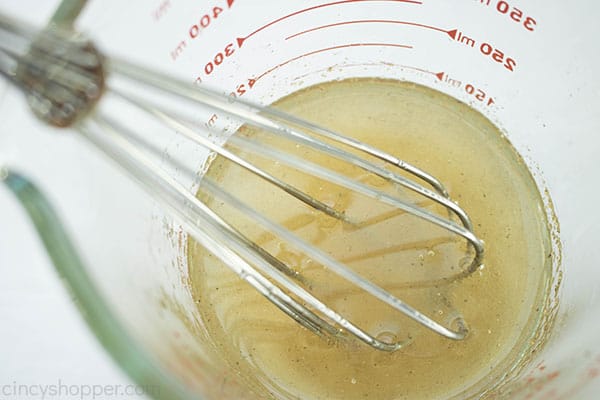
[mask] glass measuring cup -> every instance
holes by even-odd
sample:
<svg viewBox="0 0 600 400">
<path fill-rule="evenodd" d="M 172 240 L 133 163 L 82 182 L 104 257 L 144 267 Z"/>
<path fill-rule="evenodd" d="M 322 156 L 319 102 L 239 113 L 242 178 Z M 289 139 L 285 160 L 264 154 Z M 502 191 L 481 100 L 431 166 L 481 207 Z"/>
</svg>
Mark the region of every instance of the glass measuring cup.
<svg viewBox="0 0 600 400">
<path fill-rule="evenodd" d="M 559 320 L 551 342 L 512 383 L 489 394 L 501 398 L 548 398 L 591 397 L 598 386 L 599 349 L 594 340 L 600 328 L 594 318 L 599 276 L 592 265 L 599 252 L 593 245 L 599 229 L 592 201 L 595 188 L 585 184 L 597 175 L 599 141 L 593 133 L 600 119 L 592 110 L 599 87 L 591 75 L 598 65 L 598 55 L 588 51 L 589 42 L 598 32 L 593 23 L 593 3 L 575 20 L 565 20 L 563 9 L 538 2 L 474 1 L 451 4 L 429 1 L 254 2 L 216 1 L 199 4 L 181 1 L 146 3 L 90 3 L 77 24 L 97 39 L 100 46 L 114 53 L 169 71 L 199 84 L 222 88 L 228 93 L 267 103 L 313 83 L 346 77 L 371 76 L 405 79 L 430 86 L 471 104 L 500 126 L 527 161 L 541 189 L 548 188 L 560 219 L 564 272 Z M 23 172 L 40 185 L 54 203 L 73 239 L 84 264 L 66 253 L 54 254 L 58 266 L 78 295 L 94 329 L 128 372 L 142 384 L 160 382 L 157 397 L 189 396 L 199 393 L 208 398 L 252 398 L 210 350 L 199 346 L 195 338 L 203 333 L 182 278 L 187 273 L 180 245 L 185 235 L 142 193 L 92 149 L 72 137 L 60 137 L 39 127 L 26 131 L 19 127 L 26 112 L 5 101 L 3 108 L 11 107 L 1 148 L 14 150 L 9 165 Z M 176 143 L 167 143 L 164 150 L 167 156 L 197 157 L 199 167 L 206 154 L 181 154 Z M 58 220 L 41 227 L 45 240 L 57 239 Z M 21 199 L 32 207 L 40 205 L 36 192 L 22 191 Z M 28 187 L 12 174 L 7 181 L 16 191 Z M 557 53 L 556 46 L 565 43 L 564 32 L 573 31 L 567 46 Z M 214 124 L 221 117 L 210 115 L 203 123 Z M 119 197 L 107 198 L 106 192 L 119 193 Z"/>
</svg>

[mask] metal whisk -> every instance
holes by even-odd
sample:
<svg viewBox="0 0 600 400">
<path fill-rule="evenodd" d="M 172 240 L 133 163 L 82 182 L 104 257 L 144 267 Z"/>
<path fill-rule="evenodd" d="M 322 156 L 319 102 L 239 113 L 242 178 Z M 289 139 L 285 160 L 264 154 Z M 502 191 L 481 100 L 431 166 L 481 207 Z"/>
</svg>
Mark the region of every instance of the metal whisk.
<svg viewBox="0 0 600 400">
<path fill-rule="evenodd" d="M 107 96 L 114 96 L 170 130 L 242 167 L 314 209 L 348 223 L 347 215 L 300 190 L 291 182 L 285 182 L 212 140 L 195 124 L 180 115 L 180 108 L 211 109 L 239 119 L 243 123 L 335 158 L 416 193 L 444 207 L 449 214 L 441 215 L 324 167 L 254 144 L 246 137 L 247 147 L 260 156 L 278 160 L 306 173 L 402 210 L 465 239 L 475 251 L 470 265 L 452 277 L 456 279 L 472 274 L 482 264 L 483 244 L 473 232 L 472 224 L 465 211 L 450 199 L 442 184 L 426 172 L 376 148 L 298 118 L 267 107 L 258 106 L 192 85 L 132 63 L 105 56 L 88 40 L 75 32 L 56 29 L 36 30 L 11 18 L 0 15 L 0 73 L 23 91 L 33 112 L 42 120 L 53 126 L 73 128 L 113 159 L 181 222 L 188 233 L 283 311 L 308 329 L 321 334 L 352 335 L 376 349 L 390 351 L 398 350 L 404 342 L 390 343 L 377 339 L 326 305 L 297 282 L 292 268 L 231 226 L 163 168 L 152 161 L 150 153 L 157 151 L 152 145 L 134 137 L 114 116 L 107 116 L 98 105 Z M 231 202 L 265 229 L 276 234 L 317 262 L 413 320 L 449 339 L 460 340 L 467 335 L 466 325 L 460 323 L 451 330 L 418 311 L 264 215 L 255 211 L 213 184 L 208 189 Z M 134 90 L 112 87 L 111 79 L 118 79 Z M 149 88 L 156 93 L 155 97 L 139 95 L 138 88 Z M 400 169 L 416 178 L 412 180 L 399 174 Z M 454 222 L 449 215 L 457 217 L 460 223 Z"/>
</svg>

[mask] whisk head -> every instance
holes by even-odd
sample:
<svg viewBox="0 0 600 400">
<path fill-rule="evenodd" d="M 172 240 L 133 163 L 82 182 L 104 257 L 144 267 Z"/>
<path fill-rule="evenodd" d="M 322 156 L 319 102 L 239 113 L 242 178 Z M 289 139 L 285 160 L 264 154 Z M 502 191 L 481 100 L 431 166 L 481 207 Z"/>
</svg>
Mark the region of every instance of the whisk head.
<svg viewBox="0 0 600 400">
<path fill-rule="evenodd" d="M 7 36 L 0 47 L 0 73 L 13 82 L 25 93 L 30 106 L 35 115 L 51 125 L 59 127 L 68 127 L 87 114 L 101 97 L 104 85 L 104 74 L 102 57 L 91 41 L 76 32 L 54 28 L 38 32 L 21 23 L 0 15 L 0 35 Z"/>
<path fill-rule="evenodd" d="M 315 294 L 298 269 L 224 219 L 171 174 L 156 159 L 162 152 L 147 137 L 103 109 L 104 98 L 112 98 L 183 137 L 190 143 L 207 149 L 264 181 L 309 208 L 353 229 L 366 222 L 282 177 L 277 170 L 280 165 L 356 194 L 376 204 L 411 215 L 428 224 L 432 224 L 464 240 L 472 250 L 472 258 L 464 265 L 458 265 L 449 275 L 423 281 L 420 285 L 434 285 L 463 278 L 476 271 L 483 260 L 483 242 L 473 233 L 473 226 L 466 212 L 451 199 L 441 182 L 426 172 L 388 153 L 365 143 L 271 108 L 259 106 L 192 85 L 132 63 L 104 56 L 89 42 L 77 34 L 50 29 L 37 33 L 22 28 L 22 24 L 2 16 L 0 20 L 0 31 L 26 43 L 23 52 L 0 45 L 1 72 L 25 92 L 35 113 L 53 126 L 72 126 L 126 170 L 180 221 L 187 232 L 283 311 L 305 327 L 317 333 L 337 336 L 353 336 L 379 350 L 394 351 L 403 346 L 403 341 L 390 342 L 369 333 L 326 304 Z M 456 340 L 464 338 L 467 332 L 465 322 L 457 318 L 453 327 L 445 326 L 409 305 L 333 256 L 288 229 L 208 179 L 201 179 L 201 188 L 240 211 L 259 226 L 334 274 L 422 325 L 445 337 Z M 331 168 L 310 158 L 303 158 L 250 136 L 238 134 L 228 138 L 227 146 L 209 135 L 210 127 L 200 126 L 193 121 L 198 109 L 218 112 L 288 143 L 334 160 L 348 169 L 358 170 L 390 185 L 390 191 L 344 173 L 344 168 Z M 407 191 L 437 207 L 426 207 L 406 197 Z M 196 170 L 169 159 L 170 165 L 194 175 Z M 264 168 L 257 158 L 269 160 L 275 169 Z"/>
</svg>

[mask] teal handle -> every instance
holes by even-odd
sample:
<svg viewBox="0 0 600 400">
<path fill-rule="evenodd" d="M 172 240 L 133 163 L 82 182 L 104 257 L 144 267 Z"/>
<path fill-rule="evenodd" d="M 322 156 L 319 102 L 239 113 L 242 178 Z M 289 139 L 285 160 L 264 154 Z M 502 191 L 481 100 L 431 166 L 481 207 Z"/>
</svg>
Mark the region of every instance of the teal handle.
<svg viewBox="0 0 600 400">
<path fill-rule="evenodd" d="M 52 25 L 58 26 L 62 28 L 68 29 L 73 27 L 74 22 L 81 12 L 84 7 L 87 3 L 87 0 L 63 0 L 58 7 L 54 13 L 50 21 Z"/>
<path fill-rule="evenodd" d="M 146 390 L 146 394 L 156 399 L 192 399 L 191 395 L 185 391 L 155 363 L 129 335 L 124 327 L 115 317 L 86 272 L 86 268 L 62 224 L 60 219 L 49 202 L 40 190 L 24 176 L 6 169 L 0 169 L 0 179 L 16 197 L 32 222 L 44 246 L 46 251 L 68 290 L 74 298 L 89 327 L 93 330 L 101 343 L 131 378 Z"/>
</svg>

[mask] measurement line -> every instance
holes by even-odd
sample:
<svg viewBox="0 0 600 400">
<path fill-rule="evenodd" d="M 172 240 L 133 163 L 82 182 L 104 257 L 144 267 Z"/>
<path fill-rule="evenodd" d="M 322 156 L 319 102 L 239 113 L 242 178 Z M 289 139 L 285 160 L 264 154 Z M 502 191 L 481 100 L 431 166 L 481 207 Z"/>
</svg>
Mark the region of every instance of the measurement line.
<svg viewBox="0 0 600 400">
<path fill-rule="evenodd" d="M 327 72 L 332 70 L 333 68 L 342 69 L 357 67 L 375 66 L 379 66 L 383 64 L 386 65 L 392 66 L 392 63 L 380 62 L 372 62 L 370 63 L 355 63 L 351 64 L 335 65 L 306 73 L 295 77 L 294 80 L 298 80 L 303 79 L 313 74 L 317 74 Z"/>
<path fill-rule="evenodd" d="M 386 2 L 390 2 L 410 4 L 422 5 L 422 1 L 416 0 L 340 0 L 342 1 L 337 1 L 318 5 L 300 10 L 289 14 L 279 18 L 264 25 L 255 30 L 245 37 L 238 37 L 236 40 L 239 47 L 243 45 L 244 41 L 263 30 L 279 22 L 296 15 L 309 11 L 330 6 L 342 4 L 346 3 L 365 2 L 377 1 Z"/>
<path fill-rule="evenodd" d="M 439 74 L 425 69 L 409 66 L 400 65 L 400 68 L 410 69 L 418 71 L 424 73 L 436 76 L 436 78 Z"/>
<path fill-rule="evenodd" d="M 406 25 L 420 27 L 433 30 L 444 33 L 448 33 L 447 29 L 444 29 L 428 25 L 411 22 L 395 20 L 389 20 L 371 19 L 369 20 L 357 20 L 347 21 L 329 24 L 320 26 L 302 31 L 287 37 L 284 39 L 286 40 L 305 34 L 311 32 L 331 27 L 337 26 L 354 24 L 363 23 L 388 23 Z"/>
<path fill-rule="evenodd" d="M 381 61 L 383 62 L 362 63 L 358 63 L 338 65 L 332 66 L 339 69 L 351 68 L 355 67 L 376 66 L 386 65 L 386 66 L 417 71 L 419 72 L 438 77 L 441 80 L 439 77 L 440 73 L 433 72 L 425 69 L 412 66 L 399 64 L 395 64 L 390 62 Z M 322 69 L 307 73 L 296 77 L 295 80 L 302 79 L 312 74 L 322 73 L 330 70 L 333 67 L 328 67 Z"/>
<path fill-rule="evenodd" d="M 369 46 L 394 47 L 400 48 L 411 49 L 413 48 L 413 46 L 400 44 L 386 43 L 352 43 L 348 44 L 333 46 L 316 50 L 294 57 L 275 66 L 264 72 L 254 79 L 253 80 L 253 84 L 260 79 L 266 75 L 281 67 L 304 57 L 324 52 L 343 48 Z"/>
</svg>

